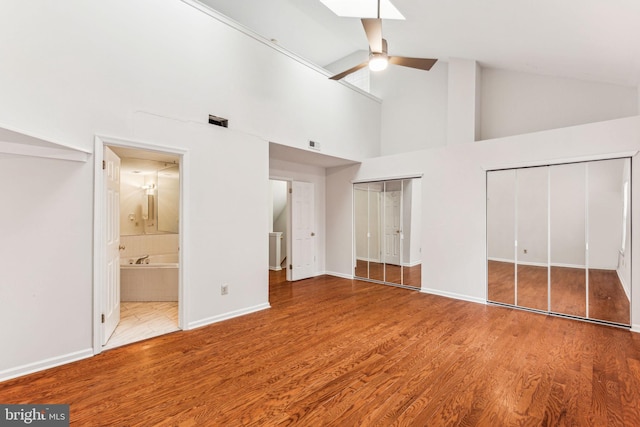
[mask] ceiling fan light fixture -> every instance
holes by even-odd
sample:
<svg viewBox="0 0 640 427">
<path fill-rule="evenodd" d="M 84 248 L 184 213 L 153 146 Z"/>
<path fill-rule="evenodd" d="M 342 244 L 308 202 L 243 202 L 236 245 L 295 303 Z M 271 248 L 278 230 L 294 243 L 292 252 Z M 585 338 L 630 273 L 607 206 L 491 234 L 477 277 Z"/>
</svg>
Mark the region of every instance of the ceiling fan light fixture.
<svg viewBox="0 0 640 427">
<path fill-rule="evenodd" d="M 384 53 L 373 53 L 370 58 L 369 63 L 369 69 L 372 71 L 381 71 L 387 68 L 388 64 L 388 56 Z"/>
</svg>

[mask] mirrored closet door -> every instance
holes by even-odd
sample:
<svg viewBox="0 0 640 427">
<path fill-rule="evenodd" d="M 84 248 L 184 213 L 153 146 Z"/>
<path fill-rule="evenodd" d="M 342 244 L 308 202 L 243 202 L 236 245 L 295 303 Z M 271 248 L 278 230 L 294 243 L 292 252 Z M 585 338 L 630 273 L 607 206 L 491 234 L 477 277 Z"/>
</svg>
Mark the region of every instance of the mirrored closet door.
<svg viewBox="0 0 640 427">
<path fill-rule="evenodd" d="M 630 249 L 630 158 L 607 160 L 487 172 L 487 268 L 488 276 L 487 301 L 556 314 L 626 326 L 630 325 L 630 286 L 631 282 Z"/>
<path fill-rule="evenodd" d="M 367 182 L 354 184 L 353 191 L 354 204 L 355 278 L 406 287 L 421 288 L 421 230 L 420 226 L 421 206 L 421 180 L 417 178 L 409 179 Z"/>
</svg>

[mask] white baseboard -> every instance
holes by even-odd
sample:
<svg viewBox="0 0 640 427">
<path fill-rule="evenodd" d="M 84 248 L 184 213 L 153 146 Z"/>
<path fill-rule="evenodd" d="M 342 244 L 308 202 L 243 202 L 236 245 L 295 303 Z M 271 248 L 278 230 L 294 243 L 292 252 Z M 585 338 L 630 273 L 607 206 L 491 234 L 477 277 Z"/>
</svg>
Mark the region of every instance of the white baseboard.
<svg viewBox="0 0 640 427">
<path fill-rule="evenodd" d="M 563 263 L 551 263 L 551 267 L 575 268 L 576 269 L 584 269 L 587 267 L 584 265 L 579 265 Z M 547 263 L 529 262 L 518 261 L 518 265 L 536 266 L 541 267 L 547 267 Z M 510 263 L 514 263 L 513 259 L 508 259 L 488 257 L 488 261 L 492 261 Z"/>
<path fill-rule="evenodd" d="M 422 262 L 421 260 L 417 260 L 417 261 L 406 263 L 401 264 L 405 267 L 414 267 L 421 264 Z"/>
<path fill-rule="evenodd" d="M 323 274 L 346 279 L 352 279 L 355 277 L 352 275 L 335 272 L 328 271 L 324 273 Z"/>
<path fill-rule="evenodd" d="M 0 372 L 0 382 L 48 369 L 80 360 L 94 356 L 93 348 L 88 348 L 86 349 L 64 355 L 46 359 L 39 361 L 1 371 Z"/>
<path fill-rule="evenodd" d="M 640 324 L 633 324 L 631 328 L 631 332 L 638 333 L 640 333 Z"/>
<path fill-rule="evenodd" d="M 271 308 L 270 303 L 266 303 L 230 312 L 215 316 L 188 323 L 188 329 L 192 329 L 201 327 L 205 326 L 222 321 L 259 311 Z"/>
<path fill-rule="evenodd" d="M 483 299 L 466 295 L 449 292 L 444 291 L 436 289 L 428 288 L 421 288 L 420 291 L 422 293 L 431 294 L 445 297 L 460 300 L 476 303 L 482 304 L 486 304 L 486 301 Z"/>
<path fill-rule="evenodd" d="M 282 269 L 283 268 L 279 266 L 275 267 L 270 266 L 269 269 L 269 270 L 274 271 L 281 271 Z"/>
</svg>

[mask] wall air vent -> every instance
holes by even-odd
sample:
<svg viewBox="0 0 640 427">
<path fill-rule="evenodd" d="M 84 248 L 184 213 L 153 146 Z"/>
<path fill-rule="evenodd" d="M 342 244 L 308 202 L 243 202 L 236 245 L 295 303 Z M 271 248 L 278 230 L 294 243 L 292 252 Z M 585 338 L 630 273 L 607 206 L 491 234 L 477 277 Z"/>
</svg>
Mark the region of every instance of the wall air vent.
<svg viewBox="0 0 640 427">
<path fill-rule="evenodd" d="M 213 115 L 209 115 L 209 123 L 214 125 L 223 127 L 228 128 L 228 119 Z"/>
</svg>

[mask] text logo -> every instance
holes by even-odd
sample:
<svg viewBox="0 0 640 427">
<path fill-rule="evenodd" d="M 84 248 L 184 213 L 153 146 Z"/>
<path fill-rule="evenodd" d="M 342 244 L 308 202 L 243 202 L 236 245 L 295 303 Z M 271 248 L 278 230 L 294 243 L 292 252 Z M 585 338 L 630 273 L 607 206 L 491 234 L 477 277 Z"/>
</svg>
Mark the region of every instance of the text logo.
<svg viewBox="0 0 640 427">
<path fill-rule="evenodd" d="M 0 427 L 11 426 L 69 427 L 69 419 L 69 405 L 63 404 L 0 404 Z"/>
</svg>

